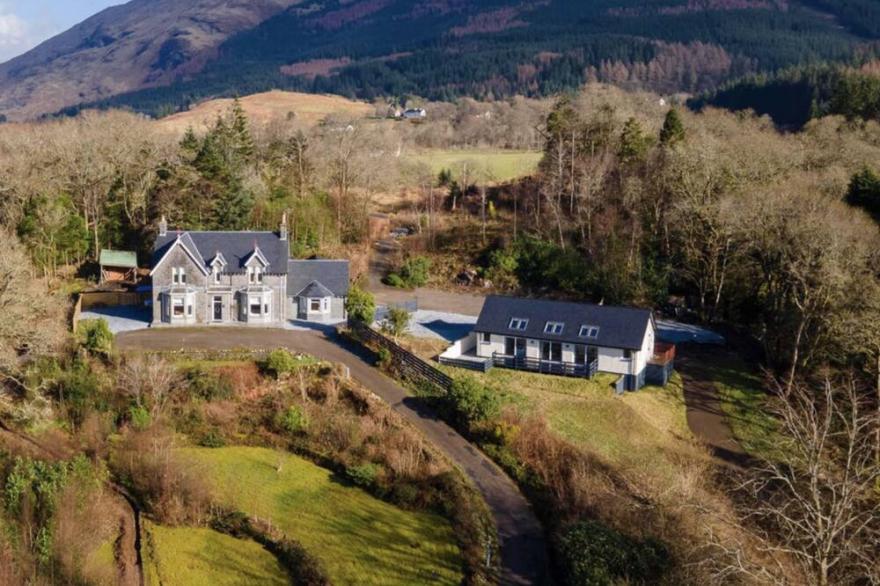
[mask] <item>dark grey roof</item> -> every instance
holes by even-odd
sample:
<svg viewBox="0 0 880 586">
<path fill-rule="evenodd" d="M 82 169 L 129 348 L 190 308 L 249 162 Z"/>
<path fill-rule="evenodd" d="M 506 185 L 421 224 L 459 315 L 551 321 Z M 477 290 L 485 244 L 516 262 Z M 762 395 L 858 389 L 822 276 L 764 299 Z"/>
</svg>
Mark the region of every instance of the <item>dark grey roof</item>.
<svg viewBox="0 0 880 586">
<path fill-rule="evenodd" d="M 617 348 L 637 350 L 641 348 L 648 325 L 652 319 L 652 313 L 648 310 L 625 307 L 603 306 L 578 303 L 493 296 L 486 299 L 474 331 L 496 334 Z M 564 322 L 564 328 L 561 335 L 544 334 L 547 322 Z M 596 338 L 579 337 L 580 330 L 583 325 L 599 327 L 599 332 Z M 509 326 L 512 318 L 528 319 L 528 325 L 524 331 L 511 330 Z"/>
<path fill-rule="evenodd" d="M 268 262 L 267 272 L 277 274 L 287 274 L 289 253 L 288 241 L 280 239 L 278 233 L 270 232 L 169 232 L 164 236 L 159 236 L 154 246 L 153 263 L 154 268 L 180 235 L 183 244 L 187 246 L 196 257 L 200 259 L 207 270 L 211 261 L 218 253 L 222 254 L 228 264 L 223 268 L 223 273 L 244 273 L 244 262 L 254 251 L 257 246 Z"/>
<path fill-rule="evenodd" d="M 305 289 L 314 283 L 318 284 L 329 290 L 336 297 L 346 297 L 348 293 L 350 280 L 349 273 L 349 262 L 345 260 L 289 260 L 288 265 L 288 280 L 287 295 L 292 296 L 297 296 Z"/>
<path fill-rule="evenodd" d="M 313 281 L 304 289 L 296 293 L 295 296 L 301 297 L 312 298 L 334 297 L 336 295 L 326 287 L 317 281 Z"/>
</svg>

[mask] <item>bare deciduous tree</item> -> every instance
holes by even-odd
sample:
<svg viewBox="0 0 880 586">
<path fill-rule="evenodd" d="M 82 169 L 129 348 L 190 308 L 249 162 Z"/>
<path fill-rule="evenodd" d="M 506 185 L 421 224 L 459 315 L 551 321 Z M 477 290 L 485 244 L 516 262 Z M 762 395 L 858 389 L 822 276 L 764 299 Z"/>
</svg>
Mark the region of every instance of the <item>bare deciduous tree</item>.
<svg viewBox="0 0 880 586">
<path fill-rule="evenodd" d="M 117 385 L 122 392 L 132 397 L 138 407 L 147 408 L 153 417 L 160 416 L 171 394 L 181 383 L 181 379 L 175 368 L 159 356 L 153 355 L 144 355 L 127 360 L 118 371 Z"/>
<path fill-rule="evenodd" d="M 756 523 L 772 550 L 793 557 L 801 566 L 810 583 L 820 585 L 854 583 L 859 580 L 880 584 L 880 568 L 876 565 L 880 551 L 880 502 L 876 490 L 880 470 L 874 457 L 873 433 L 878 424 L 876 411 L 865 407 L 856 384 L 850 379 L 838 383 L 827 377 L 819 390 L 802 383 L 778 386 L 781 398 L 776 407 L 782 437 L 787 440 L 775 457 L 764 459 L 755 469 L 752 477 L 745 485 L 753 498 L 747 518 Z"/>
</svg>

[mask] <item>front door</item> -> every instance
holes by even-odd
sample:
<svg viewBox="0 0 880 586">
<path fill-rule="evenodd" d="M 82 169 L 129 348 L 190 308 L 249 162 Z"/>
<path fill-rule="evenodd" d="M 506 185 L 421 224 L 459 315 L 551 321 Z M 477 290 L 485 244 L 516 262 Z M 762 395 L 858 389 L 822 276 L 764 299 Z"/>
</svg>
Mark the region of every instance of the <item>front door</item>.
<svg viewBox="0 0 880 586">
<path fill-rule="evenodd" d="M 516 338 L 516 351 L 515 353 L 518 358 L 524 358 L 526 355 L 526 340 L 523 338 Z"/>
<path fill-rule="evenodd" d="M 542 360 L 547 361 L 558 362 L 562 362 L 562 348 L 561 343 L 555 342 L 542 342 Z"/>
<path fill-rule="evenodd" d="M 223 301 L 222 297 L 213 297 L 213 321 L 223 321 Z"/>
</svg>

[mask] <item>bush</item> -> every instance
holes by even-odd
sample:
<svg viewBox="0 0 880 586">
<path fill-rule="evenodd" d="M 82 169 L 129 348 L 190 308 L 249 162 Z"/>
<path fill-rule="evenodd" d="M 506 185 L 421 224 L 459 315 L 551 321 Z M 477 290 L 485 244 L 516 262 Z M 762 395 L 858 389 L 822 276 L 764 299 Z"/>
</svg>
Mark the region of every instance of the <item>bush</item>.
<svg viewBox="0 0 880 586">
<path fill-rule="evenodd" d="M 377 356 L 377 364 L 379 368 L 383 370 L 388 371 L 392 365 L 392 354 L 388 349 L 383 347 L 379 349 Z"/>
<path fill-rule="evenodd" d="M 469 427 L 476 423 L 483 422 L 497 417 L 500 411 L 500 401 L 496 393 L 492 392 L 472 377 L 460 377 L 454 381 L 448 395 L 449 402 L 460 424 Z"/>
<path fill-rule="evenodd" d="M 345 303 L 345 307 L 348 317 L 352 321 L 369 325 L 374 321 L 376 308 L 375 301 L 373 295 L 357 286 L 353 286 L 350 290 Z"/>
<path fill-rule="evenodd" d="M 388 286 L 396 288 L 408 288 L 407 284 L 403 278 L 399 274 L 395 273 L 391 273 L 387 275 L 383 281 Z"/>
<path fill-rule="evenodd" d="M 411 258 L 404 262 L 400 270 L 400 276 L 409 288 L 421 287 L 428 283 L 431 267 L 431 261 L 425 257 L 418 256 Z"/>
<path fill-rule="evenodd" d="M 150 413 L 145 407 L 139 406 L 132 406 L 129 410 L 129 416 L 132 426 L 137 430 L 141 431 L 150 427 L 152 419 Z"/>
<path fill-rule="evenodd" d="M 77 329 L 77 335 L 82 346 L 92 354 L 108 355 L 112 349 L 113 335 L 106 320 L 101 319 L 80 320 Z"/>
<path fill-rule="evenodd" d="M 276 415 L 275 423 L 278 428 L 289 433 L 294 434 L 299 433 L 307 429 L 308 425 L 308 421 L 307 417 L 300 407 L 294 405 Z"/>
<path fill-rule="evenodd" d="M 54 386 L 53 394 L 63 406 L 70 421 L 76 426 L 80 425 L 101 395 L 101 384 L 93 370 L 88 364 L 77 362 L 68 371 L 63 371 Z"/>
<path fill-rule="evenodd" d="M 225 438 L 215 430 L 211 430 L 202 436 L 198 443 L 203 447 L 216 449 L 224 447 L 226 444 Z"/>
<path fill-rule="evenodd" d="M 296 356 L 284 349 L 276 349 L 270 353 L 265 362 L 265 370 L 277 378 L 280 378 L 295 371 L 298 366 L 298 361 Z"/>
<path fill-rule="evenodd" d="M 189 368 L 185 373 L 185 377 L 191 394 L 206 401 L 223 400 L 230 398 L 234 392 L 232 383 L 229 378 L 218 373 L 211 369 L 200 366 Z"/>
<path fill-rule="evenodd" d="M 567 530 L 561 539 L 560 550 L 568 583 L 577 586 L 601 586 L 622 583 L 657 583 L 670 565 L 669 553 L 662 543 L 652 539 L 638 541 L 613 530 L 595 521 L 584 521 L 574 525 Z"/>
<path fill-rule="evenodd" d="M 365 488 L 370 488 L 375 484 L 378 473 L 378 467 L 374 464 L 369 462 L 356 466 L 350 467 L 346 469 L 346 474 L 350 481 L 356 485 Z"/>
<path fill-rule="evenodd" d="M 389 333 L 394 337 L 395 341 L 408 330 L 410 319 L 410 313 L 404 309 L 398 308 L 390 308 L 388 316 L 382 325 L 383 331 Z"/>
</svg>

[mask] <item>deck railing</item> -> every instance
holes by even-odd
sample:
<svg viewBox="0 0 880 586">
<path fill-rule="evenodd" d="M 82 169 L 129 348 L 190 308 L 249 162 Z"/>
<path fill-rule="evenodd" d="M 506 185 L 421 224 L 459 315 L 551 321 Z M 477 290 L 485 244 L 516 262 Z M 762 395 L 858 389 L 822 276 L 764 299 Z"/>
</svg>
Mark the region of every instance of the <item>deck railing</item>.
<svg viewBox="0 0 880 586">
<path fill-rule="evenodd" d="M 676 345 L 662 342 L 656 342 L 652 355 L 649 361 L 650 364 L 661 365 L 665 365 L 674 362 L 676 354 Z"/>
<path fill-rule="evenodd" d="M 564 376 L 584 378 L 593 378 L 598 370 L 598 359 L 586 364 L 579 364 L 567 362 L 555 362 L 520 356 L 512 356 L 493 353 L 493 365 L 501 367 Z"/>
</svg>

